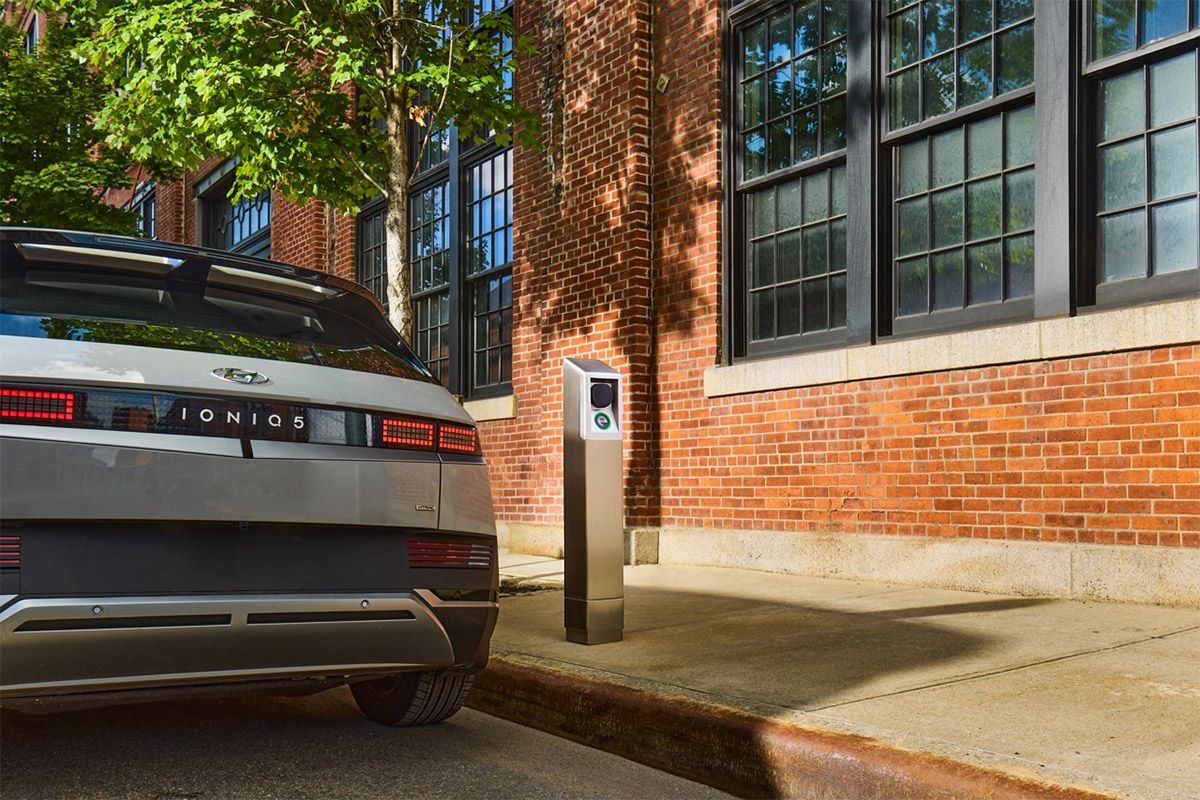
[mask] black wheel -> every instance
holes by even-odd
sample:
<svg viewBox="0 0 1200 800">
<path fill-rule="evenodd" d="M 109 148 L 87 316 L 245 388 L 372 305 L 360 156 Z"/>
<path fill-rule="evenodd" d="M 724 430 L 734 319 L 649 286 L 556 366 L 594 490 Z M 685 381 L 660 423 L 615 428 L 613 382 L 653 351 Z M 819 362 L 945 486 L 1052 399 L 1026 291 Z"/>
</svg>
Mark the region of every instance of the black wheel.
<svg viewBox="0 0 1200 800">
<path fill-rule="evenodd" d="M 462 706 L 472 683 L 472 676 L 439 674 L 434 672 L 406 672 L 374 680 L 352 683 L 351 690 L 359 708 L 370 719 L 385 725 L 403 727 L 438 723 L 455 714 Z"/>
</svg>

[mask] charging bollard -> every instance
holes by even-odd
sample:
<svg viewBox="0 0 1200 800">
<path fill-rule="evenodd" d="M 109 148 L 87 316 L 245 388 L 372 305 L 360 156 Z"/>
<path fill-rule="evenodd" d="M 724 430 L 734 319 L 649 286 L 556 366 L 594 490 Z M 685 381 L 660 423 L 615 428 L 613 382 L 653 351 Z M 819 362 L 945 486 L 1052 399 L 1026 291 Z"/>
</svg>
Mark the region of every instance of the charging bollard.
<svg viewBox="0 0 1200 800">
<path fill-rule="evenodd" d="M 598 644 L 620 641 L 623 635 L 623 529 L 621 376 L 602 361 L 568 358 L 564 362 L 564 614 L 567 641 L 586 644 Z"/>
</svg>

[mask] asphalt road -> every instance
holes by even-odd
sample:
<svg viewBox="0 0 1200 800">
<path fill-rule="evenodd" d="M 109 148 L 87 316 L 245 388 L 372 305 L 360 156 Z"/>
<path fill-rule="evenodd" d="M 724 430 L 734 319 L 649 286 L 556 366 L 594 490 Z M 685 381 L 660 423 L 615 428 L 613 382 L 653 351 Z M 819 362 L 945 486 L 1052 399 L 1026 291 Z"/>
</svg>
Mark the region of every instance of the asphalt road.
<svg viewBox="0 0 1200 800">
<path fill-rule="evenodd" d="M 728 797 L 712 789 L 589 748 L 466 709 L 442 725 L 416 729 L 388 729 L 360 716 L 346 688 L 304 698 L 264 698 L 181 701 L 28 716 L 5 710 L 0 717 L 0 795 L 6 800 L 45 798 L 137 798 L 141 800 L 213 800 L 217 798 L 551 798 L 685 798 Z"/>
</svg>

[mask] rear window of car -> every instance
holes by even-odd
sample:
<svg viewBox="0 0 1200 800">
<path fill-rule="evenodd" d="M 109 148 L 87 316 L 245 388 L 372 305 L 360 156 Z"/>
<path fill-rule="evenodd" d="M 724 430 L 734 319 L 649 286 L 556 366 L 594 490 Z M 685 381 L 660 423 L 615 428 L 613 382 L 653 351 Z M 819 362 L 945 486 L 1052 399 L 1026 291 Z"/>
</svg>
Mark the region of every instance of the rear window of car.
<svg viewBox="0 0 1200 800">
<path fill-rule="evenodd" d="M 109 263 L 97 269 L 78 257 L 56 262 L 52 253 L 37 253 L 33 259 L 19 247 L 5 241 L 0 260 L 0 334 L 196 351 L 320 365 L 432 382 L 427 370 L 372 303 L 352 292 L 220 265 L 188 263 L 184 269 L 168 264 L 130 262 L 127 269 Z"/>
</svg>

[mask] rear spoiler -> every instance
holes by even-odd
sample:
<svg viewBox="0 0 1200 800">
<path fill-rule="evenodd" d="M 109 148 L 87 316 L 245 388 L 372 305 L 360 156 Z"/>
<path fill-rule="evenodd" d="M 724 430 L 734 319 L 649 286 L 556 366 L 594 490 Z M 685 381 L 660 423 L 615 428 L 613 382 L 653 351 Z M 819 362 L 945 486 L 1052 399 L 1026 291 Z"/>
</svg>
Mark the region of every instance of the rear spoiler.
<svg viewBox="0 0 1200 800">
<path fill-rule="evenodd" d="M 13 242 L 22 256 L 32 262 L 51 261 L 93 268 L 185 277 L 207 283 L 233 286 L 317 303 L 345 292 L 354 294 L 369 302 L 382 314 L 386 313 L 379 299 L 365 287 L 340 277 L 279 262 L 249 257 L 213 249 L 112 235 L 47 229 L 0 227 L 0 241 Z"/>
</svg>

